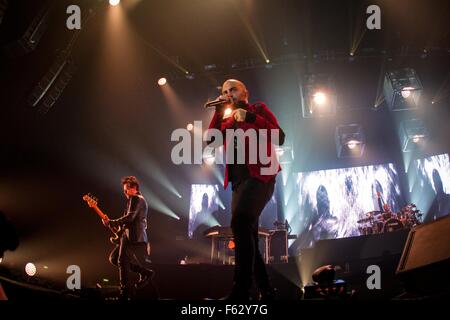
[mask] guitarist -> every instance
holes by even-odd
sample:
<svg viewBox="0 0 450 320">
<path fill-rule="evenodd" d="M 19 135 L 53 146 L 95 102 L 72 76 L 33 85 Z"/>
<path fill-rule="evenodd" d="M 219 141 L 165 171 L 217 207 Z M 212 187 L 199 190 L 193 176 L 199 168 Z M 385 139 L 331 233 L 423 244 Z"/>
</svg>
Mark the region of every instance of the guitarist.
<svg viewBox="0 0 450 320">
<path fill-rule="evenodd" d="M 120 237 L 119 243 L 111 253 L 109 259 L 111 263 L 119 268 L 120 292 L 121 298 L 128 299 L 129 295 L 128 273 L 130 271 L 138 273 L 140 277 L 135 286 L 138 289 L 145 287 L 151 280 L 154 274 L 154 271 L 145 267 L 147 255 L 148 242 L 147 229 L 147 214 L 148 208 L 146 200 L 139 191 L 139 183 L 136 177 L 132 176 L 128 176 L 121 179 L 125 197 L 128 199 L 124 215 L 117 219 L 111 220 L 107 217 L 102 221 L 104 225 L 115 228 L 120 227 L 123 232 Z"/>
</svg>

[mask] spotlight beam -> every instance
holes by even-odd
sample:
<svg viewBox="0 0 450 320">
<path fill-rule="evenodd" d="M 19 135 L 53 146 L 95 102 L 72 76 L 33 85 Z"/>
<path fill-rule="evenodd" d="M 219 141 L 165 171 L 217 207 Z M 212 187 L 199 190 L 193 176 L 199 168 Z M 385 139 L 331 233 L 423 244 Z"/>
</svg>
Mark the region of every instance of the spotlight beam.
<svg viewBox="0 0 450 320">
<path fill-rule="evenodd" d="M 357 41 L 352 43 L 352 47 L 350 53 L 351 56 L 354 56 L 365 34 L 367 29 L 365 27 L 362 32 L 361 31 L 357 40 L 355 40 Z"/>
<path fill-rule="evenodd" d="M 241 9 L 236 7 L 235 9 L 239 16 L 241 20 L 247 29 L 254 44 L 263 58 L 266 63 L 270 63 L 270 59 L 268 57 L 267 50 L 264 49 L 263 46 L 256 35 L 254 29 L 251 25 L 248 18 L 244 17 Z"/>
<path fill-rule="evenodd" d="M 449 83 L 450 77 L 450 73 L 448 73 L 446 78 L 445 80 L 439 88 L 436 93 L 432 99 L 432 104 L 433 104 L 442 100 L 450 95 L 450 88 Z"/>
<path fill-rule="evenodd" d="M 220 198 L 221 197 L 217 197 L 217 203 L 224 211 L 225 207 L 225 206 Z"/>
<path fill-rule="evenodd" d="M 188 75 L 189 71 L 182 66 L 173 59 L 171 58 L 160 49 L 155 46 L 151 44 L 139 34 L 140 33 L 135 32 L 136 36 L 148 47 L 154 51 L 160 56 L 183 73 L 183 74 Z"/>
<path fill-rule="evenodd" d="M 179 198 L 181 198 L 181 195 L 170 181 L 168 177 L 164 174 L 160 167 L 157 165 L 155 161 L 148 156 L 144 155 L 141 151 L 139 151 L 135 148 L 128 147 L 128 153 L 131 157 L 129 158 L 138 159 L 142 159 L 141 164 L 135 166 L 146 178 L 155 180 L 161 185 L 168 191 L 173 194 Z M 126 144 L 124 143 L 122 148 L 127 148 Z"/>
<path fill-rule="evenodd" d="M 353 18 L 353 12 L 351 11 L 349 12 L 350 22 L 350 56 L 354 56 L 367 30 L 366 26 L 364 22 L 365 20 L 361 17 L 365 17 L 363 9 L 362 11 L 362 6 L 359 6 L 355 18 Z M 352 6 L 349 6 L 350 11 L 352 8 Z M 355 26 L 355 28 L 352 27 Z"/>
<path fill-rule="evenodd" d="M 147 189 L 143 188 L 143 192 L 146 196 L 147 199 L 149 199 L 149 207 L 157 210 L 163 213 L 164 214 L 169 216 L 175 219 L 180 220 L 180 217 L 177 215 L 165 204 L 153 193 Z"/>
<path fill-rule="evenodd" d="M 384 58 L 381 64 L 380 71 L 380 72 L 378 80 L 377 89 L 374 106 L 376 108 L 384 102 L 385 96 L 384 98 L 383 87 L 384 77 L 385 71 L 385 67 L 386 61 Z"/>
</svg>

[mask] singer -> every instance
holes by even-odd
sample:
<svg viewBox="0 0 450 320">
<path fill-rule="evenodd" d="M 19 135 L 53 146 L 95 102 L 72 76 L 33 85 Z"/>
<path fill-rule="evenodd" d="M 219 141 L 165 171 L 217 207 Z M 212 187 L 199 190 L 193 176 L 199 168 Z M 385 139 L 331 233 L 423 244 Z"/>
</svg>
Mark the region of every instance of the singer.
<svg viewBox="0 0 450 320">
<path fill-rule="evenodd" d="M 261 175 L 261 163 L 252 164 L 248 163 L 240 164 L 236 160 L 230 164 L 226 164 L 224 183 L 224 189 L 231 181 L 232 187 L 232 202 L 231 206 L 232 214 L 231 226 L 235 243 L 235 267 L 234 282 L 231 292 L 225 299 L 239 301 L 249 301 L 253 275 L 257 286 L 260 300 L 274 300 L 275 292 L 271 284 L 258 245 L 258 223 L 260 214 L 272 196 L 274 190 L 276 174 L 272 175 Z M 215 101 L 216 110 L 211 121 L 209 128 L 215 128 L 220 130 L 224 133 L 227 129 L 257 130 L 264 129 L 272 129 L 279 130 L 279 144 L 283 145 L 285 137 L 283 130 L 279 127 L 277 119 L 265 104 L 260 102 L 253 104 L 248 103 L 249 94 L 245 85 L 240 80 L 230 79 L 225 81 L 222 87 L 222 94 Z M 272 143 L 269 136 L 268 143 L 271 147 L 266 148 L 269 157 L 273 149 Z M 233 110 L 229 115 L 225 114 L 225 110 Z M 248 140 L 242 144 L 248 149 Z M 227 146 L 237 148 L 236 140 L 233 146 Z M 277 173 L 281 170 L 278 164 Z M 223 148 L 227 148 L 226 141 Z"/>
</svg>

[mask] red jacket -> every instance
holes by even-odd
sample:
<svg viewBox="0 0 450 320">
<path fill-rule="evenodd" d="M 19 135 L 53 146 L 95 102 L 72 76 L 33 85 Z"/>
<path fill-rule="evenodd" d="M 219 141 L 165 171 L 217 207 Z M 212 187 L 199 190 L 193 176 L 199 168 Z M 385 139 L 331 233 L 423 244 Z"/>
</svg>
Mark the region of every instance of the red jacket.
<svg viewBox="0 0 450 320">
<path fill-rule="evenodd" d="M 271 129 L 279 129 L 279 145 L 283 145 L 285 136 L 283 131 L 279 126 L 277 119 L 274 115 L 264 103 L 258 102 L 247 107 L 247 111 L 255 114 L 254 121 L 250 122 L 245 121 L 241 122 L 236 122 L 232 116 L 222 121 L 222 113 L 217 111 L 214 114 L 209 126 L 209 129 L 215 128 L 221 130 L 223 134 L 224 148 L 226 151 L 226 142 L 225 129 L 235 129 L 235 124 L 238 129 L 242 129 L 244 132 L 251 128 L 256 130 L 261 129 L 267 129 L 268 133 L 267 146 L 267 158 L 271 156 L 272 152 L 275 152 L 273 145 L 271 141 L 270 132 Z M 253 164 L 249 163 L 248 159 L 249 155 L 249 150 L 248 141 L 246 138 L 245 145 L 246 165 L 249 172 L 250 176 L 265 182 L 272 180 L 281 169 L 280 165 L 276 163 L 278 167 L 277 173 L 270 175 L 261 175 L 261 168 L 270 167 L 270 163 L 266 165 L 262 165 L 258 156 L 257 163 Z M 226 164 L 224 182 L 224 188 L 226 189 L 228 185 L 228 164 Z"/>
</svg>

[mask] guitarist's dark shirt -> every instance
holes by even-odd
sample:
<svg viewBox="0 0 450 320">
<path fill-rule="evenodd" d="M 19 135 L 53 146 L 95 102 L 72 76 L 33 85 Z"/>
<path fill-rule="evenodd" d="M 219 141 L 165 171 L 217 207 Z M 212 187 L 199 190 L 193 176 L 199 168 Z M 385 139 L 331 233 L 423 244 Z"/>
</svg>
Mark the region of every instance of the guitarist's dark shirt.
<svg viewBox="0 0 450 320">
<path fill-rule="evenodd" d="M 110 220 L 110 224 L 114 226 L 119 226 L 123 227 L 125 236 L 127 237 L 130 242 L 141 242 L 148 243 L 147 230 L 147 218 L 148 206 L 146 201 L 144 197 L 139 193 L 137 195 L 133 196 L 128 199 L 125 214 L 120 218 L 114 220 Z"/>
</svg>

